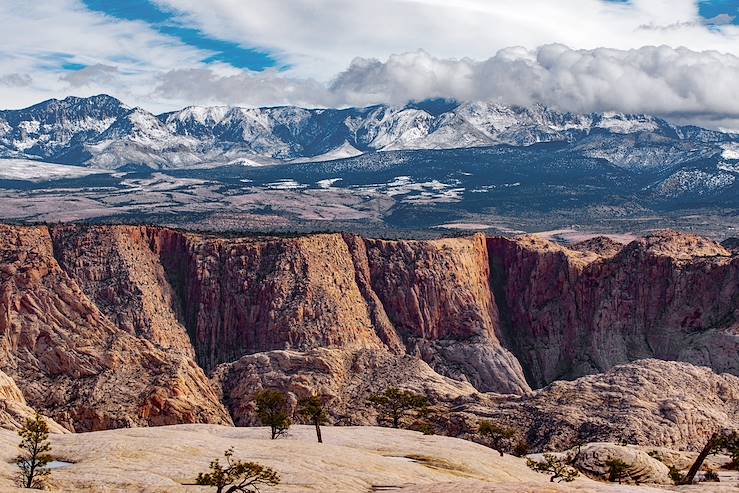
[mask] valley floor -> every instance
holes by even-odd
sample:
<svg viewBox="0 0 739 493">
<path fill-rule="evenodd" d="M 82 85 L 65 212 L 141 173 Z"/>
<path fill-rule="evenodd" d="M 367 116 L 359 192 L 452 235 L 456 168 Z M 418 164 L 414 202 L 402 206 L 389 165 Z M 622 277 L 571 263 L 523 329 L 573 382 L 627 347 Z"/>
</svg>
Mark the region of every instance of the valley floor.
<svg viewBox="0 0 739 493">
<path fill-rule="evenodd" d="M 178 425 L 161 427 L 122 429 L 88 433 L 52 435 L 53 457 L 63 466 L 53 470 L 53 491 L 114 492 L 203 492 L 212 490 L 192 485 L 198 472 L 205 472 L 210 461 L 229 447 L 235 447 L 235 457 L 273 467 L 283 479 L 277 488 L 264 488 L 263 492 L 348 492 L 399 491 L 409 493 L 491 493 L 602 492 L 715 491 L 736 491 L 736 485 L 703 485 L 677 488 L 652 486 L 619 485 L 597 482 L 583 477 L 570 484 L 551 484 L 546 475 L 536 473 L 527 468 L 525 460 L 508 455 L 501 457 L 494 450 L 468 441 L 442 436 L 425 436 L 416 432 L 373 427 L 325 427 L 323 433 L 325 444 L 316 444 L 313 428 L 308 426 L 293 426 L 285 439 L 269 440 L 266 428 L 235 428 L 210 425 Z M 24 491 L 12 487 L 13 459 L 17 437 L 12 431 L 1 430 L 0 438 L 0 492 Z"/>
</svg>

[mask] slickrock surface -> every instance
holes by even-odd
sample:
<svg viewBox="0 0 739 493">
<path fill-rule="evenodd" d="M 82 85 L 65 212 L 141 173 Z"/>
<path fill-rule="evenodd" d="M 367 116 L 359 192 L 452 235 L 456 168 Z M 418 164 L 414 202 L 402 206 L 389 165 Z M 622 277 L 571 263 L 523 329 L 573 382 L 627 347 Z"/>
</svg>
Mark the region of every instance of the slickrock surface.
<svg viewBox="0 0 739 493">
<path fill-rule="evenodd" d="M 487 408 L 492 419 L 526 431 L 526 439 L 534 449 L 565 450 L 581 442 L 607 441 L 643 445 L 658 445 L 680 450 L 700 450 L 710 434 L 720 428 L 739 429 L 739 377 L 727 374 L 716 374 L 709 369 L 684 363 L 650 360 L 643 360 L 613 368 L 606 373 L 582 377 L 574 381 L 558 381 L 528 396 L 517 399 L 497 400 L 497 404 L 485 403 L 477 408 L 469 407 L 468 411 L 484 416 Z"/>
<path fill-rule="evenodd" d="M 493 288 L 500 313 L 502 338 L 520 361 L 532 386 L 539 387 L 558 379 L 600 372 L 620 363 L 646 358 L 686 361 L 739 375 L 739 258 L 716 243 L 696 236 L 665 231 L 631 242 L 610 258 L 591 252 L 576 252 L 537 238 L 526 237 L 518 239 L 488 238 L 488 248 L 493 268 Z"/>
<path fill-rule="evenodd" d="M 52 436 L 53 458 L 73 464 L 53 472 L 55 491 L 78 491 L 158 493 L 165 492 L 203 492 L 203 488 L 191 486 L 198 472 L 206 471 L 210 460 L 221 455 L 226 448 L 233 446 L 237 457 L 273 467 L 281 476 L 283 481 L 277 488 L 263 488 L 263 492 L 299 492 L 320 491 L 342 493 L 388 491 L 457 493 L 461 491 L 494 492 L 571 492 L 652 493 L 664 490 L 632 485 L 614 486 L 582 477 L 573 483 L 556 485 L 549 483 L 546 475 L 536 473 L 527 468 L 524 460 L 507 455 L 501 458 L 496 451 L 471 442 L 442 436 L 425 436 L 416 432 L 369 427 L 323 427 L 324 444 L 316 444 L 314 430 L 308 426 L 293 427 L 286 439 L 269 440 L 266 428 L 229 428 L 210 425 L 180 425 L 143 429 L 124 429 L 81 434 Z M 9 492 L 11 468 L 7 462 L 15 452 L 13 434 L 0 432 L 0 488 Z"/>
<path fill-rule="evenodd" d="M 0 225 L 0 369 L 16 381 L 29 405 L 54 419 L 68 429 L 90 430 L 125 426 L 167 424 L 186 422 L 212 422 L 229 423 L 230 419 L 202 370 L 188 357 L 179 353 L 160 349 L 150 342 L 119 329 L 106 317 L 59 265 L 54 256 L 52 241 L 46 228 L 15 228 Z"/>
</svg>

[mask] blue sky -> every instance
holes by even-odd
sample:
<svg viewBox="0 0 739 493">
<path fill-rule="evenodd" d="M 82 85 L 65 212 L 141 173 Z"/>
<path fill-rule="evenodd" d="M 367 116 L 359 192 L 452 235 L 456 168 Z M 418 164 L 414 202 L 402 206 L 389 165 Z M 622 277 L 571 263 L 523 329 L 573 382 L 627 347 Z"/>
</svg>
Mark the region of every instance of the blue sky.
<svg viewBox="0 0 739 493">
<path fill-rule="evenodd" d="M 203 60 L 205 63 L 224 62 L 238 68 L 259 71 L 278 65 L 277 61 L 267 53 L 258 50 L 240 46 L 239 44 L 218 39 L 206 35 L 201 32 L 178 21 L 177 16 L 170 11 L 164 10 L 149 0 L 83 0 L 84 5 L 91 10 L 116 18 L 127 20 L 142 21 L 148 24 L 154 29 L 165 35 L 174 37 L 191 46 L 215 53 Z M 71 65 L 67 69 L 75 69 Z"/>
<path fill-rule="evenodd" d="M 261 50 L 225 39 L 220 39 L 188 24 L 174 12 L 148 0 L 83 0 L 84 5 L 91 10 L 119 19 L 141 21 L 149 24 L 152 28 L 165 35 L 175 37 L 185 44 L 214 53 L 203 60 L 204 63 L 223 62 L 238 68 L 254 71 L 261 71 L 267 68 L 287 69 L 290 65 L 282 64 L 266 50 Z M 699 4 L 699 13 L 705 19 L 723 18 L 728 23 L 739 25 L 739 0 L 701 0 Z M 63 67 L 69 71 L 84 67 L 79 64 L 68 63 Z M 632 0 L 603 0 L 615 3 L 629 4 Z M 723 15 L 727 17 L 717 17 Z"/>
</svg>

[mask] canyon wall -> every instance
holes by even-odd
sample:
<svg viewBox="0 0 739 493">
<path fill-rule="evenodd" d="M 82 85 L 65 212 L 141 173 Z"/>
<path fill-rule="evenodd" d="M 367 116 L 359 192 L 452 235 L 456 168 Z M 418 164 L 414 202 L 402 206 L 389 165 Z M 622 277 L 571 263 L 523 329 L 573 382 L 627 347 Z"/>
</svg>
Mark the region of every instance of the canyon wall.
<svg viewBox="0 0 739 493">
<path fill-rule="evenodd" d="M 128 323 L 123 331 L 88 296 L 76 281 L 66 273 L 55 258 L 52 239 L 46 227 L 17 227 L 0 226 L 0 369 L 17 383 L 29 405 L 49 416 L 68 429 L 80 431 L 119 427 L 196 422 L 231 423 L 230 418 L 203 371 L 185 354 L 168 350 L 145 338 L 131 335 Z"/>
<path fill-rule="evenodd" d="M 739 375 L 739 258 L 716 243 L 699 237 L 672 232 L 659 232 L 633 242 L 620 249 L 601 252 L 569 250 L 536 238 L 488 238 L 488 246 L 493 267 L 493 289 L 496 293 L 501 316 L 503 337 L 526 370 L 529 382 L 537 388 L 558 379 L 575 377 L 604 371 L 617 364 L 644 358 L 654 358 L 685 361 Z"/>
<path fill-rule="evenodd" d="M 738 375 L 739 258 L 715 243 L 694 236 L 663 232 L 622 246 L 600 238 L 569 249 L 530 236 L 513 239 L 474 237 L 422 241 L 366 239 L 355 235 L 327 234 L 293 237 L 215 237 L 156 227 L 59 225 L 46 227 L 0 226 L 0 369 L 18 385 L 27 404 L 72 430 L 190 422 L 251 423 L 250 402 L 256 388 L 278 386 L 299 395 L 310 386 L 320 387 L 348 417 L 353 396 L 363 396 L 380 384 L 405 383 L 443 401 L 472 398 L 470 392 L 489 391 L 523 396 L 555 380 L 605 371 L 615 365 L 645 358 L 687 361 Z"/>
</svg>

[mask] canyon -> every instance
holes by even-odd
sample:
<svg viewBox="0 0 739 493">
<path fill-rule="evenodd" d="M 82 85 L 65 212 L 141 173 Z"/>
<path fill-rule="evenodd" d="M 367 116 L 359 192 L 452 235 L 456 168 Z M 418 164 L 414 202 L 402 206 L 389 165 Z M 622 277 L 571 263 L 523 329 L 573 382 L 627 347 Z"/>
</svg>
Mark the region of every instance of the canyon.
<svg viewBox="0 0 739 493">
<path fill-rule="evenodd" d="M 3 427 L 14 428 L 33 408 L 52 418 L 59 429 L 78 432 L 128 427 L 196 423 L 254 425 L 253 395 L 263 387 L 288 391 L 293 405 L 298 397 L 316 392 L 328 401 L 332 424 L 374 424 L 374 414 L 365 404 L 368 395 L 392 385 L 425 393 L 438 413 L 437 428 L 448 435 L 468 437 L 479 418 L 493 418 L 519 426 L 521 434 L 536 450 L 568 447 L 578 440 L 616 440 L 625 435 L 636 444 L 692 449 L 716 426 L 735 427 L 739 421 L 739 255 L 711 240 L 672 231 L 658 231 L 624 245 L 599 237 L 568 248 L 530 235 L 511 238 L 475 236 L 429 240 L 382 240 L 341 233 L 294 236 L 235 236 L 198 233 L 159 227 L 63 224 L 31 226 L 0 225 L 0 417 Z M 634 395 L 633 387 L 654 389 Z"/>
</svg>

